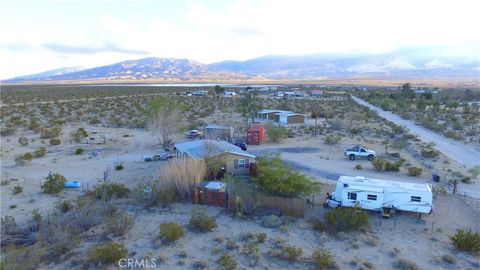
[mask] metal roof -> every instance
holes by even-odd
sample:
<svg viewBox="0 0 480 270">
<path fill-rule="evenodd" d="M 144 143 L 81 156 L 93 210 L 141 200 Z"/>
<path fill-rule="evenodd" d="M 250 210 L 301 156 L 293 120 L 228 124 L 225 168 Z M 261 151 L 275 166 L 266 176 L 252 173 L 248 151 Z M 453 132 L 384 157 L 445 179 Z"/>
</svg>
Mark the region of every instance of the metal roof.
<svg viewBox="0 0 480 270">
<path fill-rule="evenodd" d="M 232 127 L 230 126 L 222 126 L 217 124 L 211 123 L 212 124 L 208 124 L 205 128 L 206 129 L 232 129 Z"/>
<path fill-rule="evenodd" d="M 350 176 L 341 176 L 338 181 L 346 184 L 354 186 L 356 189 L 361 187 L 366 190 L 370 188 L 372 189 L 385 188 L 401 190 L 411 190 L 427 192 L 431 192 L 431 185 L 424 183 L 415 183 L 394 181 L 368 178 L 358 176 L 354 177 Z"/>
<path fill-rule="evenodd" d="M 181 143 L 174 144 L 175 147 L 179 152 L 186 153 L 195 159 L 201 159 L 205 157 L 211 157 L 219 155 L 225 153 L 229 153 L 248 157 L 255 158 L 255 156 L 247 152 L 242 150 L 238 147 L 230 143 L 225 141 L 209 140 L 196 140 L 194 141 L 189 141 Z"/>
<path fill-rule="evenodd" d="M 294 113 L 290 111 L 280 110 L 264 109 L 261 110 L 256 113 L 260 114 L 275 113 Z"/>
</svg>

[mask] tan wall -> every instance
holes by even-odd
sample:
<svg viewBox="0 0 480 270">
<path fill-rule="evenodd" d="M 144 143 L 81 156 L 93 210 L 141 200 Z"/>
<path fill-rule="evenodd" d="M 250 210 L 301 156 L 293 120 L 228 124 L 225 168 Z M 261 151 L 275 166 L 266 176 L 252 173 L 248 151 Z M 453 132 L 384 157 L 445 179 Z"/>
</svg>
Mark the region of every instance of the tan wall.
<svg viewBox="0 0 480 270">
<path fill-rule="evenodd" d="M 292 115 L 294 116 L 289 116 L 287 119 L 288 123 L 304 123 L 304 116 L 302 115 Z"/>
<path fill-rule="evenodd" d="M 240 159 L 247 159 L 249 160 L 249 164 L 255 163 L 255 159 L 239 155 L 237 155 L 229 153 L 226 153 L 221 155 L 221 160 L 225 162 L 226 166 L 226 173 L 250 175 L 250 172 L 249 168 L 241 168 L 235 169 L 234 166 L 234 161 Z"/>
</svg>

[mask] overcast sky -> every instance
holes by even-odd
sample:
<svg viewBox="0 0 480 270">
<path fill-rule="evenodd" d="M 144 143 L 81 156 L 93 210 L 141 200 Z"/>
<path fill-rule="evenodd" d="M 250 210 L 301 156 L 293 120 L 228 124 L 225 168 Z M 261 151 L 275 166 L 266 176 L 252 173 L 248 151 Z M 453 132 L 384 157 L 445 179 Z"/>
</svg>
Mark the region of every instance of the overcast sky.
<svg viewBox="0 0 480 270">
<path fill-rule="evenodd" d="M 0 2 L 0 78 L 4 79 L 19 75 L 34 73 L 61 67 L 79 66 L 90 67 L 151 56 L 162 57 L 188 58 L 204 63 L 226 60 L 241 60 L 273 54 L 299 55 L 317 53 L 363 51 L 375 53 L 389 52 L 404 46 L 445 46 L 460 47 L 466 44 L 470 47 L 480 46 L 480 2 L 463 0 L 442 1 L 438 0 L 407 0 L 395 1 L 375 0 L 281 1 L 277 0 L 237 1 L 188 1 L 176 0 L 154 1 L 89 1 L 38 1 L 6 0 Z"/>
</svg>

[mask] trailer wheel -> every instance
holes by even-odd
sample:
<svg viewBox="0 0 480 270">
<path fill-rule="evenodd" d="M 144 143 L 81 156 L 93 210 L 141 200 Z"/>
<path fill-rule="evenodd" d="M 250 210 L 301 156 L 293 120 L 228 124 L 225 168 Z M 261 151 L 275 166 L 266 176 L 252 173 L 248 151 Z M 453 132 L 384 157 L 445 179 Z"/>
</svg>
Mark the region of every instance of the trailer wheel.
<svg viewBox="0 0 480 270">
<path fill-rule="evenodd" d="M 355 155 L 354 154 L 350 154 L 349 157 L 349 159 L 353 161 L 354 159 L 355 161 Z"/>
<path fill-rule="evenodd" d="M 372 155 L 370 155 L 366 158 L 370 161 L 372 161 L 374 158 L 374 156 Z"/>
</svg>

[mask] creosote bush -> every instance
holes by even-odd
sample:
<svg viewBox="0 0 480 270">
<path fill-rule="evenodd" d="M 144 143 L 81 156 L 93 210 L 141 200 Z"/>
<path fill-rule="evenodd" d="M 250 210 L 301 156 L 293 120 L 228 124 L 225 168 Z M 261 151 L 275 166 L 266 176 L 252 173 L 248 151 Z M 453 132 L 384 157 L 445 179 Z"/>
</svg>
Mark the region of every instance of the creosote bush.
<svg viewBox="0 0 480 270">
<path fill-rule="evenodd" d="M 84 151 L 84 149 L 82 148 L 77 148 L 75 151 L 75 155 L 81 155 Z"/>
<path fill-rule="evenodd" d="M 396 269 L 405 270 L 417 270 L 421 269 L 416 263 L 405 259 L 398 259 L 393 263 L 393 267 Z"/>
<path fill-rule="evenodd" d="M 162 241 L 164 241 L 168 243 L 173 242 L 179 239 L 185 235 L 185 234 L 184 230 L 182 226 L 174 222 L 170 222 L 168 223 L 164 223 L 160 224 L 160 228 L 159 237 Z"/>
<path fill-rule="evenodd" d="M 133 218 L 125 212 L 121 213 L 117 213 L 110 218 L 107 224 L 107 231 L 111 233 L 116 237 L 124 235 L 133 227 Z"/>
<path fill-rule="evenodd" d="M 55 206 L 57 210 L 58 210 L 62 213 L 65 213 L 69 211 L 73 207 L 72 203 L 68 200 L 61 200 L 63 201 L 58 201 Z"/>
<path fill-rule="evenodd" d="M 96 185 L 92 191 L 87 192 L 87 195 L 95 198 L 98 200 L 102 199 L 105 200 L 109 200 L 113 198 L 117 198 L 117 199 L 126 197 L 129 195 L 130 191 L 125 185 L 118 183 L 103 183 L 99 185 Z"/>
<path fill-rule="evenodd" d="M 21 193 L 23 191 L 23 187 L 21 186 L 14 186 L 13 190 L 13 194 L 16 194 L 14 195 Z"/>
<path fill-rule="evenodd" d="M 64 190 L 65 186 L 65 181 L 66 181 L 65 177 L 58 173 L 56 173 L 51 176 L 48 176 L 44 179 L 46 180 L 42 186 L 41 187 L 44 193 L 51 194 L 55 194 L 60 192 Z"/>
<path fill-rule="evenodd" d="M 480 233 L 478 232 L 474 232 L 470 229 L 467 231 L 463 229 L 457 229 L 456 234 L 451 238 L 454 245 L 457 249 L 474 253 L 476 253 L 480 252 Z"/>
<path fill-rule="evenodd" d="M 190 219 L 189 223 L 192 228 L 201 232 L 208 232 L 213 230 L 217 226 L 214 218 L 207 215 L 206 209 L 200 208 L 196 208 L 191 211 L 190 215 Z"/>
<path fill-rule="evenodd" d="M 45 156 L 47 151 L 46 152 L 46 148 L 44 147 L 40 147 L 40 148 L 34 151 L 34 156 L 38 158 L 41 157 Z"/>
<path fill-rule="evenodd" d="M 217 261 L 217 262 L 221 267 L 222 269 L 227 270 L 232 270 L 236 269 L 238 264 L 236 260 L 228 254 L 223 254 Z"/>
<path fill-rule="evenodd" d="M 418 167 L 413 167 L 413 166 L 408 168 L 408 175 L 411 176 L 420 176 L 422 173 L 423 169 Z"/>
<path fill-rule="evenodd" d="M 361 228 L 365 228 L 369 226 L 368 214 L 363 210 L 358 207 L 338 207 L 332 209 L 325 214 L 325 217 L 327 230 L 333 233 L 337 233 L 343 231 L 357 231 Z"/>
<path fill-rule="evenodd" d="M 303 252 L 302 248 L 289 245 L 286 245 L 282 247 L 281 253 L 281 257 L 284 259 L 291 261 L 298 261 L 298 259 L 302 256 Z"/>
<path fill-rule="evenodd" d="M 118 170 L 123 170 L 124 168 L 125 167 L 121 164 L 119 164 L 115 166 L 115 169 Z"/>
<path fill-rule="evenodd" d="M 338 269 L 338 266 L 332 255 L 327 251 L 324 251 L 320 249 L 316 249 L 313 253 L 311 258 L 314 269 L 318 270 L 331 269 Z"/>
<path fill-rule="evenodd" d="M 96 264 L 100 263 L 105 264 L 110 264 L 117 263 L 119 259 L 126 258 L 128 254 L 123 244 L 124 243 L 107 242 L 107 243 L 94 246 L 88 251 L 87 256 L 89 262 Z"/>
<path fill-rule="evenodd" d="M 56 138 L 53 138 L 49 140 L 49 143 L 52 145 L 59 145 L 61 143 L 60 139 Z"/>
</svg>

